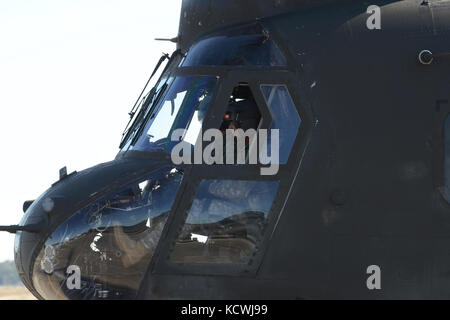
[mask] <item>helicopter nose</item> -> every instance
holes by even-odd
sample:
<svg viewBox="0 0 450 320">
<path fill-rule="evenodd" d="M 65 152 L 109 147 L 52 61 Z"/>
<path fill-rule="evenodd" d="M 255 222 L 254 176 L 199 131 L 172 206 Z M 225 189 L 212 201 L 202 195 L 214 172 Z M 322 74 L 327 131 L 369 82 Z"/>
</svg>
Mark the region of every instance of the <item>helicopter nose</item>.
<svg viewBox="0 0 450 320">
<path fill-rule="evenodd" d="M 106 229 L 110 225 L 98 226 L 96 225 L 105 221 L 102 217 L 103 213 L 95 214 L 97 208 L 102 200 L 112 195 L 119 206 L 124 200 L 126 207 L 135 197 L 134 193 L 142 183 L 141 179 L 147 178 L 154 172 L 158 172 L 164 169 L 166 174 L 169 162 L 164 160 L 134 159 L 119 159 L 90 168 L 74 174 L 69 175 L 54 184 L 37 199 L 24 203 L 25 213 L 17 229 L 14 248 L 16 268 L 23 283 L 35 296 L 41 299 L 68 299 L 64 294 L 53 295 L 54 291 L 49 279 L 52 277 L 54 283 L 59 282 L 61 276 L 65 282 L 66 269 L 72 265 L 64 260 L 72 250 L 77 248 L 76 240 L 80 237 L 94 237 L 90 247 L 82 249 L 94 255 L 90 258 L 95 259 L 99 249 L 95 248 L 95 242 L 102 237 L 96 235 Z M 119 239 L 124 239 L 121 243 L 122 247 L 127 248 L 130 238 L 129 234 L 145 226 L 138 225 L 134 226 L 125 222 L 112 235 Z M 114 212 L 114 208 L 110 208 L 111 218 L 109 222 L 114 223 L 121 221 L 125 208 Z M 135 253 L 126 255 L 121 253 L 126 249 L 118 248 L 115 257 L 124 260 L 129 263 L 135 257 Z M 133 187 L 121 192 L 120 190 L 131 183 Z M 92 231 L 88 231 L 91 224 L 96 226 Z M 50 239 L 58 239 L 54 246 Z M 56 260 L 46 259 L 57 255 Z M 148 181 L 160 181 L 157 178 Z M 138 211 L 134 216 L 142 214 Z M 97 292 L 98 287 L 92 289 Z M 70 243 L 66 249 L 66 243 Z"/>
<path fill-rule="evenodd" d="M 14 247 L 14 257 L 16 268 L 21 279 L 24 284 L 36 297 L 40 298 L 38 293 L 34 289 L 29 277 L 29 268 L 32 264 L 32 254 L 36 249 L 43 235 L 45 228 L 48 224 L 48 216 L 43 209 L 39 209 L 41 200 L 39 199 L 29 205 L 26 209 L 25 214 L 19 225 L 22 226 L 41 226 L 33 232 L 17 231 L 16 233 Z"/>
</svg>

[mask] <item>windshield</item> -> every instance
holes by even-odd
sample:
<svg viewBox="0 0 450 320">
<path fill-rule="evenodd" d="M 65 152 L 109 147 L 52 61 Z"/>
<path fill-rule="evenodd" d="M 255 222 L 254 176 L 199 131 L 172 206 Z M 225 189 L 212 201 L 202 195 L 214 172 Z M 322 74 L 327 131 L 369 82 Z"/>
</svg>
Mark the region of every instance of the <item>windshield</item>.
<svg viewBox="0 0 450 320">
<path fill-rule="evenodd" d="M 169 58 L 169 61 L 165 68 L 162 70 L 159 78 L 155 85 L 150 89 L 149 85 L 153 77 L 157 74 L 160 67 L 165 60 L 168 59 L 168 55 L 163 55 L 157 64 L 153 72 L 132 109 L 129 113 L 130 119 L 123 133 L 120 145 L 121 152 L 127 150 L 130 146 L 131 142 L 135 140 L 136 136 L 142 124 L 147 118 L 149 110 L 153 105 L 157 98 L 166 87 L 170 75 L 178 64 L 181 58 L 177 51 Z"/>
<path fill-rule="evenodd" d="M 157 100 L 156 104 L 148 114 L 141 128 L 135 138 L 131 143 L 129 150 L 164 152 L 170 152 L 172 148 L 178 141 L 171 141 L 171 136 L 173 131 L 179 129 L 184 129 L 186 130 L 182 140 L 194 145 L 202 126 L 207 111 L 210 104 L 216 87 L 217 81 L 216 77 L 183 76 L 169 79 L 166 85 L 166 89 Z"/>
</svg>

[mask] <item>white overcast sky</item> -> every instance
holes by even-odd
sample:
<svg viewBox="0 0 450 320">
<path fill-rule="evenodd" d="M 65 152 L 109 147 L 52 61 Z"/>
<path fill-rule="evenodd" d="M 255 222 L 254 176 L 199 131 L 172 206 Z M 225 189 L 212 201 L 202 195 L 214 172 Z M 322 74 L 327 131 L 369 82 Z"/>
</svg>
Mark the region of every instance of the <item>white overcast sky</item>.
<svg viewBox="0 0 450 320">
<path fill-rule="evenodd" d="M 163 52 L 170 53 L 176 49 L 174 43 L 153 41 L 155 37 L 171 38 L 177 36 L 181 0 L 10 0 L 0 0 L 0 7 L 0 198 L 0 225 L 18 224 L 23 214 L 22 207 L 24 200 L 35 199 L 58 179 L 59 169 L 66 165 L 69 172 L 87 168 L 113 159 L 117 152 L 122 132 L 128 119 L 127 115 L 159 58 Z M 0 261 L 12 260 L 14 236 L 0 232 Z"/>
</svg>

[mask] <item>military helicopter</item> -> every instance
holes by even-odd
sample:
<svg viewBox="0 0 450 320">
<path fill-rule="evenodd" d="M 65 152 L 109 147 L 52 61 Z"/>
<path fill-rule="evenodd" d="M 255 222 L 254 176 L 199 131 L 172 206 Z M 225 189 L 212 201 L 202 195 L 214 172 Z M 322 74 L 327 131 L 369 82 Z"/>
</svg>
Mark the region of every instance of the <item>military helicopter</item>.
<svg viewBox="0 0 450 320">
<path fill-rule="evenodd" d="M 15 233 L 15 263 L 23 283 L 38 299 L 449 299 L 450 295 L 450 0 L 299 1 L 295 0 L 183 0 L 178 35 L 170 40 L 178 44 L 175 53 L 162 56 L 156 67 L 164 69 L 154 88 L 144 90 L 132 110 L 116 159 L 80 172 L 60 171 L 60 179 L 36 200 L 24 202 L 24 216 L 19 225 L 0 228 Z M 269 164 L 173 163 L 171 153 L 180 140 L 189 144 L 182 154 L 189 159 L 202 141 L 197 138 L 205 129 L 225 129 L 237 124 L 254 131 L 279 129 L 279 169 L 272 175 L 260 174 Z M 184 130 L 178 141 L 169 139 L 176 129 Z"/>
</svg>

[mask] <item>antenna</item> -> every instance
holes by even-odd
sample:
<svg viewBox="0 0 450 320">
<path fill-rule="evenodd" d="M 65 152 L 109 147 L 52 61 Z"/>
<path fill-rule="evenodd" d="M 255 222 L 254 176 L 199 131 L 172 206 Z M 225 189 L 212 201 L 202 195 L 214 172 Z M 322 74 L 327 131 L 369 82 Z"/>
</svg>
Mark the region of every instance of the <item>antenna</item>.
<svg viewBox="0 0 450 320">
<path fill-rule="evenodd" d="M 167 41 L 175 43 L 177 43 L 181 40 L 180 39 L 179 37 L 174 37 L 176 38 L 155 38 L 156 41 Z"/>
<path fill-rule="evenodd" d="M 0 232 L 7 232 L 15 234 L 16 232 L 21 231 L 33 233 L 38 233 L 45 227 L 45 223 L 37 223 L 35 224 L 31 224 L 23 226 L 16 225 L 4 226 L 0 226 Z"/>
</svg>

